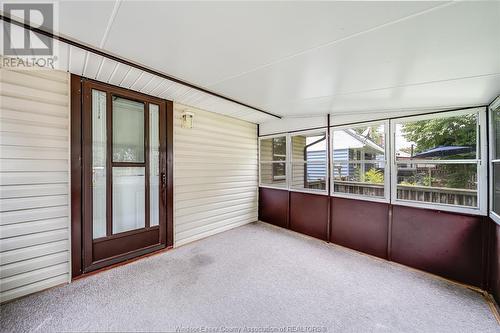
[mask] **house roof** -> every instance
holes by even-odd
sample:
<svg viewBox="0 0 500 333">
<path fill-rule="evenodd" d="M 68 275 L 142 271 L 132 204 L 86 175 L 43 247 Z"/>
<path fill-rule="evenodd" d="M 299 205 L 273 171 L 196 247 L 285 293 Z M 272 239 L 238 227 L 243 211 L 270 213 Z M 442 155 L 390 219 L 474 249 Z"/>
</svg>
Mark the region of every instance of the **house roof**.
<svg viewBox="0 0 500 333">
<path fill-rule="evenodd" d="M 380 153 L 384 153 L 384 149 L 378 145 L 368 137 L 365 137 L 357 133 L 351 129 L 344 129 L 340 130 L 334 131 L 334 137 L 333 137 L 335 148 L 337 149 L 360 148 L 367 147 L 373 151 Z"/>
</svg>

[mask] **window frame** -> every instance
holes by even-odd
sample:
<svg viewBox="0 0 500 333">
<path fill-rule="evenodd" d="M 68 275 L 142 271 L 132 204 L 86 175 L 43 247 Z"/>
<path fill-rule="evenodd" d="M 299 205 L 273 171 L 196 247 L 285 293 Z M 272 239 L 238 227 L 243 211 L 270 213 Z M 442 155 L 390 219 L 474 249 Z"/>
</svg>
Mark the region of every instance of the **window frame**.
<svg viewBox="0 0 500 333">
<path fill-rule="evenodd" d="M 491 219 L 496 223 L 500 225 L 500 215 L 493 211 L 494 204 L 494 163 L 500 163 L 500 158 L 495 158 L 496 148 L 496 143 L 493 122 L 493 110 L 500 107 L 500 95 L 488 106 L 488 117 L 489 151 L 488 164 L 489 178 L 488 182 L 489 206 L 488 214 Z"/>
<path fill-rule="evenodd" d="M 467 109 L 452 111 L 446 111 L 421 115 L 403 117 L 391 119 L 390 122 L 391 179 L 391 203 L 396 205 L 437 210 L 476 215 L 487 215 L 487 206 L 488 186 L 486 157 L 488 152 L 486 137 L 487 132 L 486 125 L 486 108 L 482 107 Z M 444 163 L 443 160 L 412 160 L 416 164 L 450 164 L 454 163 L 458 164 L 473 163 L 477 164 L 477 207 L 470 207 L 447 204 L 423 202 L 399 199 L 397 197 L 397 170 L 396 151 L 396 125 L 409 122 L 447 117 L 459 116 L 474 113 L 478 113 L 478 125 L 476 151 L 477 152 L 476 159 L 458 160 L 446 160 Z"/>
<path fill-rule="evenodd" d="M 324 195 L 328 195 L 329 177 L 329 165 L 328 161 L 329 153 L 329 137 L 328 128 L 321 129 L 314 129 L 287 133 L 288 136 L 287 151 L 288 162 L 290 174 L 287 173 L 288 190 L 292 192 L 308 193 Z M 317 134 L 321 135 L 322 132 L 325 136 L 325 145 L 326 149 L 325 154 L 325 190 L 317 189 L 309 189 L 305 188 L 301 189 L 293 188 L 290 180 L 292 176 L 293 168 L 293 163 L 300 163 L 302 162 L 307 163 L 306 161 L 296 160 L 292 160 L 292 137 L 296 136 L 312 134 Z"/>
<path fill-rule="evenodd" d="M 275 189 L 284 190 L 289 190 L 289 169 L 288 165 L 289 159 L 289 133 L 281 134 L 277 134 L 262 136 L 258 138 L 258 163 L 259 183 L 259 187 Z M 261 161 L 261 141 L 267 139 L 273 139 L 279 137 L 285 137 L 286 149 L 286 156 L 284 161 Z M 261 164 L 266 163 L 272 164 L 279 163 L 285 163 L 285 182 L 284 186 L 280 186 L 262 183 Z"/>
<path fill-rule="evenodd" d="M 345 125 L 333 126 L 330 129 L 330 140 L 328 153 L 330 154 L 330 173 L 329 177 L 331 180 L 330 196 L 344 198 L 386 203 L 390 203 L 390 172 L 388 155 L 390 151 L 389 148 L 389 135 L 390 125 L 389 120 L 381 120 L 377 121 L 370 121 Z M 335 192 L 334 167 L 333 167 L 335 163 L 333 151 L 334 145 L 334 131 L 345 129 L 371 126 L 376 125 L 381 125 L 384 124 L 384 195 L 383 197 L 337 192 Z M 348 160 L 343 162 L 349 164 L 351 160 Z M 365 160 L 360 160 L 361 162 Z"/>
</svg>

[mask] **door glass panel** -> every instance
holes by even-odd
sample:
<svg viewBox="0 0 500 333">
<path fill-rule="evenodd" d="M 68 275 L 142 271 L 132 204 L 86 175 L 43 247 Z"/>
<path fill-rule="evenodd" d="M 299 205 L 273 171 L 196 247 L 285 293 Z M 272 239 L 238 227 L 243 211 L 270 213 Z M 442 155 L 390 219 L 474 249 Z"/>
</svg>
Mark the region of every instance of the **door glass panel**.
<svg viewBox="0 0 500 333">
<path fill-rule="evenodd" d="M 113 113 L 112 117 L 113 129 L 113 162 L 133 162 L 144 163 L 144 104 L 134 101 L 118 97 L 113 97 Z"/>
<path fill-rule="evenodd" d="M 92 181 L 93 190 L 92 192 L 93 198 L 92 202 L 93 206 L 93 239 L 106 236 L 106 142 L 106 93 L 98 90 L 92 90 Z"/>
<path fill-rule="evenodd" d="M 113 174 L 112 210 L 113 214 L 113 234 L 145 227 L 145 167 L 113 167 Z"/>
<path fill-rule="evenodd" d="M 150 150 L 149 154 L 150 162 L 150 201 L 150 226 L 154 226 L 159 224 L 159 179 L 160 175 L 159 168 L 159 148 L 160 144 L 159 133 L 159 106 L 154 104 L 149 104 L 149 122 Z"/>
</svg>

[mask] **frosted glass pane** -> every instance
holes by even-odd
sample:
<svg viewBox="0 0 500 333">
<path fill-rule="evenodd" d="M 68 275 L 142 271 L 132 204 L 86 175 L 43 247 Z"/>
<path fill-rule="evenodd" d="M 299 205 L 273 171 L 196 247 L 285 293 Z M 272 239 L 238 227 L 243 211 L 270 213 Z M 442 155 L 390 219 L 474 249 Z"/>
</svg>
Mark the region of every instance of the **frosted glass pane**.
<svg viewBox="0 0 500 333">
<path fill-rule="evenodd" d="M 118 97 L 113 97 L 113 116 L 112 120 L 113 126 L 113 162 L 144 162 L 144 104 L 134 101 Z"/>
<path fill-rule="evenodd" d="M 150 150 L 149 159 L 150 157 L 150 226 L 159 225 L 159 179 L 160 175 L 159 168 L 159 148 L 160 144 L 159 135 L 159 106 L 154 104 L 150 104 L 149 109 L 149 122 Z"/>
<path fill-rule="evenodd" d="M 92 146 L 93 190 L 93 239 L 106 236 L 106 93 L 96 90 L 92 90 Z"/>
<path fill-rule="evenodd" d="M 145 167 L 113 167 L 113 191 L 112 195 L 113 217 L 113 234 L 145 227 Z"/>
</svg>

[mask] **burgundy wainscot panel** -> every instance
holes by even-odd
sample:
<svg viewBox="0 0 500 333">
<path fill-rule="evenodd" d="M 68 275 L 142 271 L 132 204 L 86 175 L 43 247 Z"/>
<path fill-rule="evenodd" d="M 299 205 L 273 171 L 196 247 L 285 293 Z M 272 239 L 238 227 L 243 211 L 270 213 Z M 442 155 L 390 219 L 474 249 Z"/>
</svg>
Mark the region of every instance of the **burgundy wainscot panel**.
<svg viewBox="0 0 500 333">
<path fill-rule="evenodd" d="M 282 227 L 286 228 L 288 225 L 288 190 L 282 190 L 266 188 L 261 187 L 259 190 L 259 220 L 273 224 Z"/>
<path fill-rule="evenodd" d="M 324 240 L 327 240 L 328 218 L 328 203 L 329 197 L 324 195 L 312 194 L 296 192 L 290 192 L 290 229 L 310 236 Z"/>
<path fill-rule="evenodd" d="M 368 201 L 331 197 L 331 220 L 330 241 L 336 244 L 350 248 L 382 258 L 387 259 L 388 219 L 389 205 L 385 203 L 380 203 Z"/>
<path fill-rule="evenodd" d="M 491 221 L 491 227 L 492 231 L 491 235 L 492 237 L 491 257 L 490 264 L 491 262 L 490 273 L 490 289 L 498 304 L 500 304 L 500 226 L 493 221 Z"/>
<path fill-rule="evenodd" d="M 483 287 L 482 271 L 483 267 L 482 249 L 483 241 L 482 234 L 483 218 L 479 216 L 471 216 L 425 209 L 399 206 L 393 206 L 392 236 L 391 243 L 391 260 L 419 269 L 462 282 L 480 287 Z"/>
</svg>

